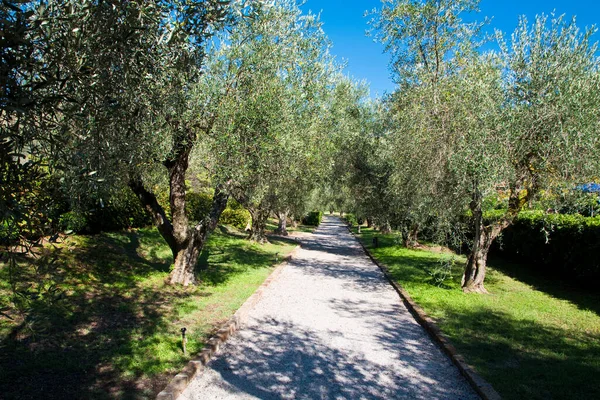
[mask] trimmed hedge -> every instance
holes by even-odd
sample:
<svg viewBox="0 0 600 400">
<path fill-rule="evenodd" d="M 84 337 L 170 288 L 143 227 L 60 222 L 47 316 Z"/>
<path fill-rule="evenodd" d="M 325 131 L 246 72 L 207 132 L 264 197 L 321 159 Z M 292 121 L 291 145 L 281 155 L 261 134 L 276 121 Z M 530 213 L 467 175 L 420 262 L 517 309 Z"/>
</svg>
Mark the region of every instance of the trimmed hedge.
<svg viewBox="0 0 600 400">
<path fill-rule="evenodd" d="M 600 217 L 587 217 L 577 214 L 547 214 L 542 211 L 529 211 L 521 213 L 513 225 L 504 231 L 499 241 L 500 251 L 504 254 L 526 262 L 535 268 L 558 274 L 565 280 L 573 280 L 584 283 L 600 282 Z"/>
<path fill-rule="evenodd" d="M 302 222 L 305 225 L 313 226 L 317 226 L 321 223 L 323 215 L 324 214 L 320 211 L 312 211 L 307 214 L 307 215 L 303 217 Z"/>
</svg>

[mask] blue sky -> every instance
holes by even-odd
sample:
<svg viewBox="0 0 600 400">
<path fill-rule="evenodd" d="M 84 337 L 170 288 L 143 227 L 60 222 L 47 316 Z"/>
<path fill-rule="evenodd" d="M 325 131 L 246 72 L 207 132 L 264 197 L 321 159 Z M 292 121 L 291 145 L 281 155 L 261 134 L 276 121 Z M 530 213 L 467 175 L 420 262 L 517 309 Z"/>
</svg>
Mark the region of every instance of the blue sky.
<svg viewBox="0 0 600 400">
<path fill-rule="evenodd" d="M 383 53 L 383 46 L 365 35 L 369 18 L 363 17 L 365 11 L 380 7 L 380 0 L 307 0 L 302 9 L 306 11 L 311 10 L 316 13 L 320 12 L 325 31 L 334 45 L 332 51 L 339 61 L 343 60 L 347 62 L 346 72 L 359 81 L 363 79 L 370 83 L 372 96 L 381 95 L 386 91 L 391 92 L 394 88 L 388 68 L 389 56 Z M 548 14 L 555 10 L 557 14 L 565 14 L 569 17 L 576 15 L 578 26 L 583 27 L 594 25 L 600 26 L 600 1 L 592 0 L 481 0 L 480 5 L 481 12 L 476 18 L 482 20 L 485 16 L 493 18 L 488 30 L 499 29 L 509 34 L 516 28 L 519 15 L 526 15 L 531 22 L 536 14 L 544 13 Z M 600 34 L 595 34 L 595 40 L 600 40 Z"/>
</svg>

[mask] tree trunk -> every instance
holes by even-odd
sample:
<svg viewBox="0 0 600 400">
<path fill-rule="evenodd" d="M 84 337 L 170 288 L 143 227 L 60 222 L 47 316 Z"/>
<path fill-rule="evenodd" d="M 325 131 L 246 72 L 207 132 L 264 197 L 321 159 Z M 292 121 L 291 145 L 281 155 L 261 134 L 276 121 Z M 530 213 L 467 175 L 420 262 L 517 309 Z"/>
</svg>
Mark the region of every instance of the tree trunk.
<svg viewBox="0 0 600 400">
<path fill-rule="evenodd" d="M 288 236 L 289 234 L 287 230 L 287 222 L 288 210 L 277 213 L 277 216 L 279 220 L 278 224 L 278 228 L 275 231 L 276 234 L 284 236 Z"/>
<path fill-rule="evenodd" d="M 291 227 L 293 228 L 297 228 L 298 224 L 298 222 L 295 216 L 293 214 L 290 219 Z"/>
<path fill-rule="evenodd" d="M 168 281 L 171 284 L 179 284 L 186 286 L 196 284 L 195 271 L 196 263 L 200 252 L 203 247 L 204 243 L 197 243 L 191 237 L 188 244 L 188 245 L 180 249 L 174 253 L 174 266 L 169 276 Z"/>
<path fill-rule="evenodd" d="M 468 293 L 488 293 L 484 286 L 484 282 L 486 274 L 487 260 L 488 255 L 491 245 L 498 235 L 510 224 L 510 220 L 504 218 L 488 226 L 484 225 L 482 208 L 481 207 L 481 197 L 477 192 L 473 197 L 470 207 L 473 214 L 475 232 L 473 247 L 467 261 L 461 284 L 463 292 Z"/>
<path fill-rule="evenodd" d="M 368 228 L 372 228 L 373 226 L 373 218 L 371 217 L 367 217 L 366 220 L 367 226 Z"/>
<path fill-rule="evenodd" d="M 250 212 L 252 219 L 252 224 L 249 237 L 247 239 L 263 244 L 268 242 L 265 232 L 266 223 L 268 218 L 269 212 L 268 210 L 264 210 L 259 206 L 257 207 L 249 207 L 248 210 Z"/>
<path fill-rule="evenodd" d="M 170 167 L 170 201 L 172 209 L 173 218 L 176 223 L 171 223 L 166 216 L 164 210 L 157 201 L 155 195 L 146 189 L 139 177 L 131 180 L 129 186 L 138 197 L 145 208 L 151 215 L 158 230 L 169 246 L 172 252 L 174 260 L 174 267 L 169 276 L 168 284 L 181 284 L 186 286 L 196 283 L 194 272 L 198 257 L 209 235 L 216 227 L 220 216 L 226 206 L 229 195 L 225 191 L 224 185 L 218 185 L 215 190 L 211 209 L 208 215 L 193 228 L 188 226 L 187 217 L 181 209 L 185 210 L 185 186 L 179 176 L 172 175 L 185 174 L 185 168 L 173 168 L 178 170 L 174 173 Z"/>
<path fill-rule="evenodd" d="M 404 246 L 407 248 L 414 248 L 418 246 L 418 235 L 419 225 L 417 224 L 412 224 L 410 228 L 411 229 L 403 229 L 403 238 Z"/>
<path fill-rule="evenodd" d="M 392 232 L 391 226 L 389 222 L 390 221 L 386 221 L 381 228 L 380 231 L 381 234 L 388 234 Z"/>
</svg>

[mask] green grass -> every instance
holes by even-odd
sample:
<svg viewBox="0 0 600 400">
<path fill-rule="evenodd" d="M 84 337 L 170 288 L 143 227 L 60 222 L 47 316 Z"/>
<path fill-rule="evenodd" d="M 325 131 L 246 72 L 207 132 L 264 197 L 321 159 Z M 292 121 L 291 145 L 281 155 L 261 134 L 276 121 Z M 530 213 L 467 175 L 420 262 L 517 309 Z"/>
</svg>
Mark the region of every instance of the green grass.
<svg viewBox="0 0 600 400">
<path fill-rule="evenodd" d="M 213 234 L 198 263 L 198 276 L 202 281 L 201 285 L 187 289 L 167 286 L 164 282 L 172 262 L 171 252 L 154 228 L 92 236 L 72 236 L 53 250 L 45 249 L 46 261 L 56 260 L 38 269 L 24 263 L 19 267 L 20 291 L 31 299 L 22 306 L 24 312 L 18 313 L 13 308 L 6 312 L 13 320 L 0 316 L 0 393 L 2 398 L 93 398 L 98 399 L 121 398 L 153 398 L 185 364 L 189 358 L 201 350 L 206 340 L 256 289 L 267 277 L 276 262 L 293 249 L 295 242 L 272 237 L 269 244 L 262 246 L 246 241 L 244 235 L 232 233 L 223 228 Z M 11 291 L 8 282 L 8 266 L 0 264 L 0 309 L 10 302 Z M 183 326 L 188 329 L 188 356 L 184 356 L 181 349 L 180 330 Z M 24 282 L 33 283 L 28 288 Z"/>
<path fill-rule="evenodd" d="M 426 250 L 414 250 L 398 247 L 392 235 L 381 235 L 365 228 L 360 237 L 376 258 L 389 267 L 392 275 L 438 324 L 469 363 L 506 399 L 583 399 L 600 398 L 600 385 L 597 380 L 600 375 L 600 295 L 565 285 L 561 282 L 536 275 L 522 266 L 496 259 L 490 259 L 486 283 L 489 295 L 463 294 L 460 289 L 460 280 L 466 258 L 457 256 L 451 277 L 441 282 L 434 280 L 435 271 L 440 271 L 443 260 L 449 260 L 453 254 Z M 379 237 L 379 248 L 372 248 L 372 239 L 375 234 Z"/>
</svg>

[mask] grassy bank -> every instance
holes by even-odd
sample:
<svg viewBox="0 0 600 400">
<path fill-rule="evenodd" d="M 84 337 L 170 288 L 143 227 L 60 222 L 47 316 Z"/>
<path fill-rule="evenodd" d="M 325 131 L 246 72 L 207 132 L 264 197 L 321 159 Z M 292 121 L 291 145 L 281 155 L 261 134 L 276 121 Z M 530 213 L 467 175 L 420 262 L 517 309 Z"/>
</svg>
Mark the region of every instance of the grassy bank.
<svg viewBox="0 0 600 400">
<path fill-rule="evenodd" d="M 37 267 L 21 265 L 16 272 L 22 313 L 2 306 L 9 304 L 12 291 L 9 281 L 10 267 L 0 264 L 0 307 L 6 315 L 0 317 L 0 398 L 38 399 L 91 398 L 98 399 L 121 398 L 152 398 L 163 388 L 174 373 L 180 370 L 190 357 L 182 354 L 179 329 L 188 328 L 188 352 L 192 355 L 198 352 L 217 326 L 229 318 L 267 277 L 277 260 L 294 248 L 295 242 L 283 239 L 272 239 L 271 244 L 260 246 L 246 241 L 243 235 L 221 230 L 212 235 L 199 263 L 201 285 L 193 288 L 174 288 L 163 284 L 172 261 L 170 251 L 155 229 L 141 229 L 136 231 L 88 236 L 72 236 L 46 253 L 46 259 Z"/>
<path fill-rule="evenodd" d="M 465 258 L 456 255 L 452 266 L 453 254 L 436 249 L 410 250 L 397 245 L 393 235 L 382 235 L 364 228 L 359 236 L 375 257 L 389 267 L 394 279 L 398 281 L 438 324 L 464 357 L 505 399 L 567 399 L 600 398 L 600 386 L 596 378 L 600 375 L 600 297 L 598 293 L 586 292 L 528 272 L 516 265 L 492 259 L 486 281 L 490 295 L 463 294 L 460 289 L 460 281 Z M 372 248 L 372 239 L 375 234 L 379 237 L 379 248 Z M 450 275 L 444 279 L 444 274 L 450 271 Z"/>
</svg>

